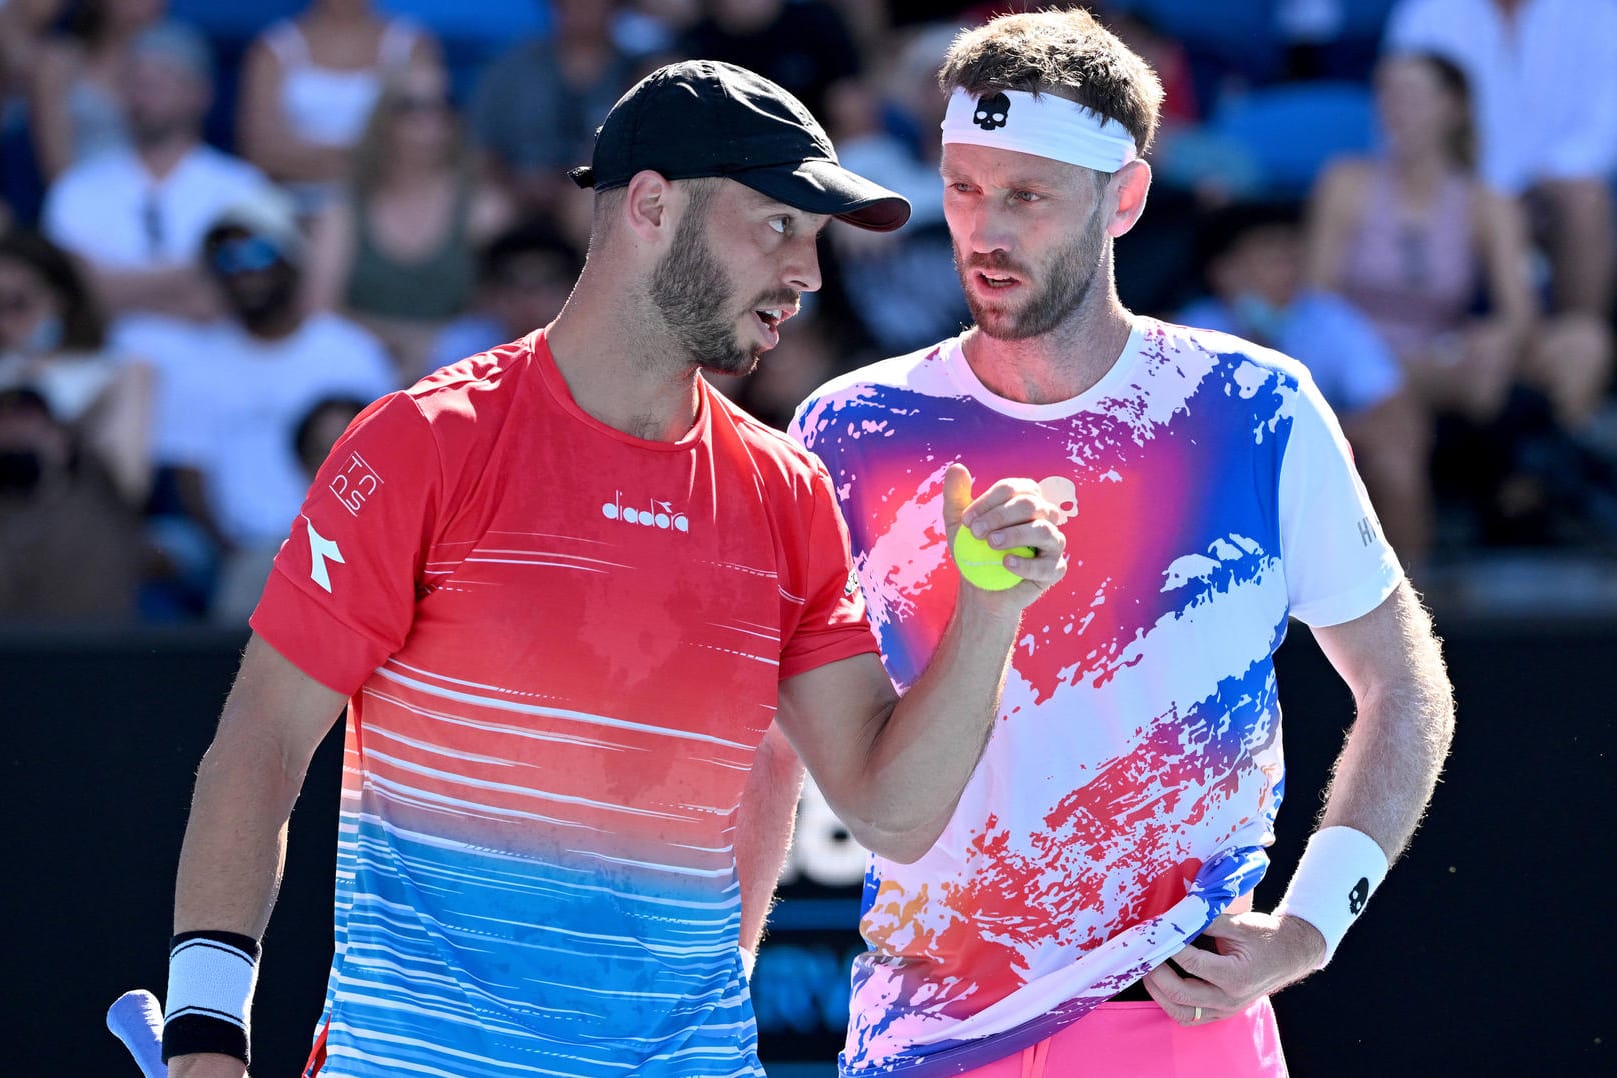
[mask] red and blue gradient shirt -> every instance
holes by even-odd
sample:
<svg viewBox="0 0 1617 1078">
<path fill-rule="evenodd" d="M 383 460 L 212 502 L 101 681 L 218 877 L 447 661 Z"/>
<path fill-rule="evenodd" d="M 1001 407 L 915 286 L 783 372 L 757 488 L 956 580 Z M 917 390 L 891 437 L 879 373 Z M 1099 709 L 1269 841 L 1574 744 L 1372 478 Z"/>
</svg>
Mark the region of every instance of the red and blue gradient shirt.
<svg viewBox="0 0 1617 1078">
<path fill-rule="evenodd" d="M 312 1072 L 327 1076 L 599 1074 L 759 1075 L 753 1014 L 737 955 L 740 904 L 734 850 L 735 813 L 756 747 L 774 716 L 781 679 L 876 647 L 851 570 L 845 531 L 822 465 L 788 439 L 749 418 L 702 383 L 697 425 L 679 442 L 645 442 L 598 423 L 573 402 L 541 332 L 447 368 L 364 411 L 330 453 L 282 550 L 252 623 L 262 638 L 313 678 L 349 696 L 337 873 L 335 953 Z"/>
<path fill-rule="evenodd" d="M 801 407 L 791 432 L 826 462 L 852 534 L 855 561 L 890 676 L 901 689 L 914 682 L 942 637 L 959 587 L 939 520 L 944 471 L 954 460 L 967 464 L 981 490 L 998 477 L 1030 476 L 1067 514 L 1068 574 L 1025 612 L 997 722 L 982 758 L 936 847 L 911 866 L 870 857 L 860 926 L 870 949 L 856 960 L 843 1074 L 947 1075 L 984 1064 L 1051 1035 L 1173 954 L 1261 877 L 1283 788 L 1280 713 L 1272 657 L 1292 616 L 1318 626 L 1350 620 L 1375 608 L 1401 580 L 1334 418 L 1301 364 L 1233 337 L 1138 318 L 1120 359 L 1096 385 L 1071 401 L 1035 406 L 998 398 L 974 376 L 957 339 L 838 378 Z"/>
</svg>

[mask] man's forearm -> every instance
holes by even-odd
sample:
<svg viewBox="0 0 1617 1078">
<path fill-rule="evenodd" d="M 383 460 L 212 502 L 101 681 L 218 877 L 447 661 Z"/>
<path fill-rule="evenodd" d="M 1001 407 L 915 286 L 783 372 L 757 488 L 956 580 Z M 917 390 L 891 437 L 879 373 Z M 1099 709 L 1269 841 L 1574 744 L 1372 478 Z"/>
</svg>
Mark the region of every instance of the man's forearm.
<svg viewBox="0 0 1617 1078">
<path fill-rule="evenodd" d="M 264 935 L 280 881 L 284 858 L 287 819 L 301 782 L 301 774 L 293 778 L 276 766 L 248 766 L 245 758 L 216 741 L 201 763 L 177 874 L 173 933 L 196 931 L 236 933 L 258 940 Z M 172 1078 L 236 1078 L 246 1072 L 240 1059 L 206 1052 L 174 1056 L 168 1069 Z"/>
<path fill-rule="evenodd" d="M 282 768 L 245 766 L 217 742 L 204 757 L 200 767 L 177 874 L 173 931 L 214 930 L 240 933 L 258 939 L 264 934 L 279 884 L 284 857 L 287 822 L 303 776 L 289 776 Z"/>
<path fill-rule="evenodd" d="M 1377 611 L 1344 628 L 1315 632 L 1333 663 L 1353 688 L 1358 714 L 1336 764 L 1319 823 L 1276 911 L 1298 947 L 1297 971 L 1303 974 L 1324 965 L 1387 871 L 1408 844 L 1431 797 L 1454 733 L 1452 692 L 1429 617 L 1407 584 L 1403 584 Z M 1294 930 L 1299 920 L 1307 926 L 1301 937 Z"/>
<path fill-rule="evenodd" d="M 885 856 L 905 862 L 921 857 L 941 833 L 977 763 L 992 730 L 1020 619 L 1018 613 L 989 609 L 976 590 L 963 585 L 955 612 L 925 672 L 884 716 L 870 744 L 866 788 L 874 792 L 861 815 L 865 821 L 861 842 Z"/>
<path fill-rule="evenodd" d="M 165 1040 L 173 1056 L 170 1078 L 238 1078 L 243 1072 L 257 942 L 263 936 L 279 884 L 288 818 L 314 754 L 347 697 L 308 676 L 255 633 L 250 637 L 213 741 L 200 765 L 177 875 L 173 931 L 207 933 L 224 959 L 190 940 L 171 955 L 169 1003 L 180 1000 L 185 1012 L 166 1025 Z"/>
<path fill-rule="evenodd" d="M 798 802 L 803 784 L 804 768 L 790 744 L 775 726 L 770 726 L 757 752 L 737 817 L 735 843 L 741 902 L 740 946 L 756 953 L 791 842 Z"/>
<path fill-rule="evenodd" d="M 1424 611 L 1413 600 L 1399 615 L 1417 622 L 1409 636 L 1411 653 L 1407 676 L 1366 693 L 1358 702 L 1357 716 L 1335 767 L 1319 826 L 1347 826 L 1366 833 L 1380 845 L 1391 863 L 1407 847 L 1432 795 L 1454 734 L 1454 708 L 1452 691 Z"/>
</svg>

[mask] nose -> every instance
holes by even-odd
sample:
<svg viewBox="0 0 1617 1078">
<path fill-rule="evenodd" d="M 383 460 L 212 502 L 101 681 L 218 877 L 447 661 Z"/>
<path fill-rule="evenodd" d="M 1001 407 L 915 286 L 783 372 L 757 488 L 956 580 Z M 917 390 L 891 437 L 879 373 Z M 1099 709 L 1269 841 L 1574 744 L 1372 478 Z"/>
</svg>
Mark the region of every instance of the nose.
<svg viewBox="0 0 1617 1078">
<path fill-rule="evenodd" d="M 816 238 L 811 235 L 798 237 L 790 247 L 788 259 L 783 271 L 783 283 L 797 292 L 813 292 L 821 288 L 822 280 L 818 262 L 818 252 Z"/>
<path fill-rule="evenodd" d="M 970 208 L 964 211 L 966 215 L 964 234 L 971 254 L 990 254 L 996 251 L 1009 251 L 1012 246 L 1012 236 L 1007 215 L 1003 212 L 994 199 L 982 198 L 974 201 Z"/>
</svg>

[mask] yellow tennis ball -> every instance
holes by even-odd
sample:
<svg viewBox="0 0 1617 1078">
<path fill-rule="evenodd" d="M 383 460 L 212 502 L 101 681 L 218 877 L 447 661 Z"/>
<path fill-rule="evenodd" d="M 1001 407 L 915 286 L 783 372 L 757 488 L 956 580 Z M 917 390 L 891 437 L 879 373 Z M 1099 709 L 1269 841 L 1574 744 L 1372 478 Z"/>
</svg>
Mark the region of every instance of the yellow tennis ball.
<svg viewBox="0 0 1617 1078">
<path fill-rule="evenodd" d="M 961 526 L 956 532 L 952 547 L 953 556 L 963 576 L 977 587 L 992 591 L 1006 590 L 1014 587 L 1024 579 L 1005 567 L 1003 561 L 1006 554 L 1014 554 L 1029 558 L 1036 557 L 1036 551 L 1030 546 L 1015 547 L 1002 551 L 993 548 L 986 540 L 975 537 L 967 527 Z"/>
</svg>

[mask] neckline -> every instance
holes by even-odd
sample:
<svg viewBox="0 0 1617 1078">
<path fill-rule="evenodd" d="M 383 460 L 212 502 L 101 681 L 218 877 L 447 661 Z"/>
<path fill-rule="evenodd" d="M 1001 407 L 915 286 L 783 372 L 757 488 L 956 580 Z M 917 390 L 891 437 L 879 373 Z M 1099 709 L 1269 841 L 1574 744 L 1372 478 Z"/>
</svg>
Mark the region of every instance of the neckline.
<svg viewBox="0 0 1617 1078">
<path fill-rule="evenodd" d="M 601 422 L 578 405 L 558 367 L 549 345 L 545 326 L 531 332 L 525 342 L 532 362 L 537 368 L 545 391 L 556 405 L 574 420 L 596 433 L 633 448 L 659 452 L 685 452 L 706 440 L 711 426 L 714 403 L 710 396 L 715 392 L 698 376 L 698 403 L 696 420 L 689 431 L 674 441 L 643 439 Z"/>
<path fill-rule="evenodd" d="M 1097 382 L 1076 396 L 1047 404 L 1035 404 L 1018 401 L 998 395 L 982 382 L 965 357 L 962 344 L 963 335 L 948 339 L 941 348 L 941 357 L 951 379 L 964 393 L 995 412 L 1014 418 L 1029 420 L 1047 420 L 1062 419 L 1092 408 L 1094 404 L 1113 395 L 1122 386 L 1143 352 L 1144 341 L 1142 319 L 1134 315 L 1126 343 L 1117 358 Z"/>
</svg>

